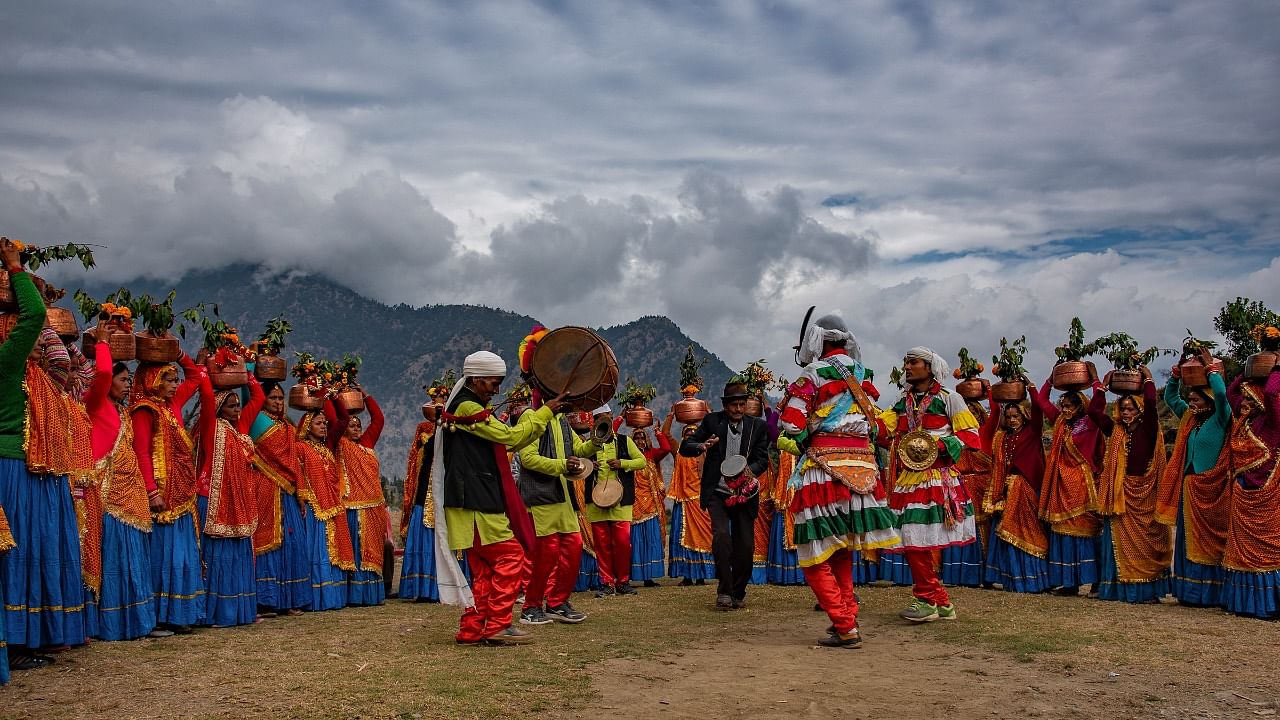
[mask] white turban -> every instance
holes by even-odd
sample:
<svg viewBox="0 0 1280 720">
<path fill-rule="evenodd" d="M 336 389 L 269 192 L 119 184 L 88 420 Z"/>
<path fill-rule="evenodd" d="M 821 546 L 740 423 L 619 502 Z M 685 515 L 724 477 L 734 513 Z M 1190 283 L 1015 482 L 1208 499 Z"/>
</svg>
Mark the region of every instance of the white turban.
<svg viewBox="0 0 1280 720">
<path fill-rule="evenodd" d="M 462 371 L 463 377 L 505 377 L 507 372 L 505 361 L 497 354 L 487 351 L 478 351 L 467 356 L 464 360 Z"/>
<path fill-rule="evenodd" d="M 604 414 L 611 414 L 611 410 L 610 405 L 606 403 L 592 412 L 593 417 L 598 416 Z"/>
<path fill-rule="evenodd" d="M 806 365 L 816 360 L 821 356 L 824 342 L 834 342 L 845 341 L 845 351 L 853 359 L 861 362 L 860 347 L 855 335 L 849 331 L 843 319 L 832 313 L 819 318 L 807 328 L 799 350 L 799 359 L 802 364 Z"/>
<path fill-rule="evenodd" d="M 918 346 L 911 349 L 906 353 L 906 357 L 919 359 L 929 362 L 933 376 L 938 383 L 942 384 L 947 381 L 947 377 L 950 372 L 949 366 L 943 358 L 930 348 L 923 346 Z"/>
</svg>

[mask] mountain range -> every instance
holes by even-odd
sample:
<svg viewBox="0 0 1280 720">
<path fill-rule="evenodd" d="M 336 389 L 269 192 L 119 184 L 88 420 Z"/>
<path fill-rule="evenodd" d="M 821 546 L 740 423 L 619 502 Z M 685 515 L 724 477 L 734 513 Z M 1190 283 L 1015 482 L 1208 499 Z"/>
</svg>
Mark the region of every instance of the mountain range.
<svg viewBox="0 0 1280 720">
<path fill-rule="evenodd" d="M 407 450 L 417 423 L 421 421 L 420 405 L 427 399 L 422 388 L 450 368 L 460 372 L 463 357 L 477 350 L 491 350 L 506 359 L 509 370 L 504 392 L 519 378 L 515 355 L 519 343 L 538 321 L 533 317 L 499 309 L 473 305 L 387 306 L 320 276 L 295 273 L 271 273 L 254 266 L 234 266 L 190 274 L 175 282 L 142 279 L 126 284 L 134 294 L 146 292 L 158 297 L 177 289 L 176 310 L 202 303 L 218 303 L 221 317 L 239 329 L 246 344 L 257 337 L 268 319 L 280 315 L 293 324 L 284 355 L 292 362 L 294 351 L 307 351 L 320 358 L 340 359 L 345 352 L 362 356 L 363 363 L 358 380 L 383 408 L 387 423 L 377 448 L 386 477 L 403 476 Z M 702 370 L 707 390 L 702 394 L 715 408 L 718 391 L 733 373 L 723 361 L 687 336 L 667 317 L 647 316 L 623 325 L 594 329 L 610 344 L 618 361 L 622 383 L 629 379 L 654 385 L 660 395 L 650 406 L 658 417 L 678 398 L 678 366 L 687 346 L 692 345 L 696 356 L 709 360 Z M 99 301 L 117 287 L 90 283 L 82 288 Z M 193 356 L 201 343 L 200 332 L 189 329 L 184 346 Z"/>
</svg>

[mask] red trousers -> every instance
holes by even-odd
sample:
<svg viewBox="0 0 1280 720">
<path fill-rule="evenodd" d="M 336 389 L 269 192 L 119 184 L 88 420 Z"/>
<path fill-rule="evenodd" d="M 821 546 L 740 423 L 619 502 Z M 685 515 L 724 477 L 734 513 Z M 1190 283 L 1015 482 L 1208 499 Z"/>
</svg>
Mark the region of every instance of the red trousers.
<svg viewBox="0 0 1280 720">
<path fill-rule="evenodd" d="M 938 576 L 937 567 L 939 552 L 934 550 L 924 549 L 906 548 L 905 554 L 913 579 L 913 596 L 934 605 L 948 605 L 950 602 L 948 594 Z"/>
<path fill-rule="evenodd" d="M 598 521 L 591 524 L 600 581 L 603 587 L 629 583 L 630 579 L 631 553 L 630 521 Z"/>
<path fill-rule="evenodd" d="M 471 585 L 475 601 L 475 607 L 466 609 L 460 621 L 460 628 L 456 638 L 459 642 L 476 642 L 492 636 L 512 625 L 514 605 L 518 595 L 525 557 L 522 546 L 514 539 L 483 546 L 477 532 L 473 546 L 466 552 L 471 575 Z"/>
<path fill-rule="evenodd" d="M 811 587 L 818 601 L 827 614 L 832 624 L 841 635 L 848 635 L 856 626 L 859 606 L 854 594 L 852 574 L 852 553 L 845 548 L 836 552 L 827 560 L 819 564 L 802 568 L 807 584 Z"/>
<path fill-rule="evenodd" d="M 538 608 L 559 606 L 569 599 L 577 579 L 583 546 L 581 535 L 577 532 L 567 533 L 554 533 L 537 538 L 531 572 L 526 590 L 525 608 Z"/>
</svg>

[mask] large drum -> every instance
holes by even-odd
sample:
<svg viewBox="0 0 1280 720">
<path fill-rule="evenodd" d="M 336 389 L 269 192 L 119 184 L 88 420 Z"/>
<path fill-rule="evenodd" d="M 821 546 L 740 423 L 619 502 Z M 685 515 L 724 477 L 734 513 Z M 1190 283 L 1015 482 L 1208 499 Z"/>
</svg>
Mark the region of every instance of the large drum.
<svg viewBox="0 0 1280 720">
<path fill-rule="evenodd" d="M 590 329 L 573 326 L 567 326 L 550 331 L 536 344 L 531 361 L 529 381 L 547 400 L 564 393 L 574 409 L 589 412 L 607 403 L 616 394 L 619 378 L 619 368 L 614 354 L 606 341 Z"/>
</svg>

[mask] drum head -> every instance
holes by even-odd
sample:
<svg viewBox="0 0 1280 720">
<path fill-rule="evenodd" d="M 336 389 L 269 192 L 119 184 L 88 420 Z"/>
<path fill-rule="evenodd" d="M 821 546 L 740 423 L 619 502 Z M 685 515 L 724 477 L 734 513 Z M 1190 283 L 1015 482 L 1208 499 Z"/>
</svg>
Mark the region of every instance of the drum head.
<svg viewBox="0 0 1280 720">
<path fill-rule="evenodd" d="M 733 478 L 742 474 L 747 469 L 747 459 L 743 456 L 739 454 L 726 457 L 721 466 L 720 471 L 722 476 L 728 478 Z"/>
<path fill-rule="evenodd" d="M 615 506 L 622 499 L 624 489 L 620 480 L 613 478 L 603 482 L 597 482 L 592 491 L 592 503 L 603 508 L 607 508 Z"/>
<path fill-rule="evenodd" d="M 615 356 L 607 343 L 594 332 L 586 328 L 569 326 L 550 331 L 537 345 L 531 363 L 531 380 L 548 399 L 566 393 L 575 409 L 590 410 L 607 402 L 616 392 L 619 372 Z"/>
</svg>

